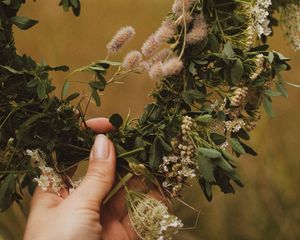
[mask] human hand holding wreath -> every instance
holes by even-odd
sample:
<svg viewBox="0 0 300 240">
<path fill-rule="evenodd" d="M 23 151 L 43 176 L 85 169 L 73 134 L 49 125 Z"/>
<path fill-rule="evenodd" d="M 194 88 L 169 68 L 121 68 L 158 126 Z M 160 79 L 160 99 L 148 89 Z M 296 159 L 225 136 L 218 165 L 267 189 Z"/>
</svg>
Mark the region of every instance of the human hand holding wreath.
<svg viewBox="0 0 300 240">
<path fill-rule="evenodd" d="M 99 213 L 100 203 L 108 206 L 123 192 L 128 216 L 124 215 L 112 219 L 112 223 L 118 224 L 124 231 L 112 231 L 116 234 L 135 235 L 142 239 L 169 239 L 183 227 L 183 223 L 175 216 L 168 213 L 167 202 L 176 200 L 188 206 L 182 199 L 182 190 L 189 187 L 189 180 L 196 179 L 206 198 L 211 201 L 214 186 L 218 186 L 223 193 L 235 193 L 234 184 L 244 186 L 237 173 L 237 158 L 246 153 L 256 155 L 255 151 L 246 143 L 250 138 L 249 132 L 254 129 L 260 118 L 260 106 L 264 107 L 268 115 L 273 116 L 272 97 L 279 96 L 287 97 L 286 84 L 297 86 L 284 81 L 280 72 L 290 70 L 289 59 L 275 51 L 269 51 L 267 41 L 277 21 L 275 12 L 280 14 L 282 26 L 295 50 L 299 50 L 299 3 L 294 0 L 285 1 L 277 0 L 238 1 L 234 0 L 175 0 L 170 13 L 162 23 L 158 30 L 147 39 L 139 51 L 135 50 L 128 53 L 122 62 L 111 61 L 111 56 L 120 52 L 122 48 L 136 33 L 132 26 L 122 27 L 107 45 L 107 55 L 104 60 L 99 60 L 70 72 L 59 97 L 53 93 L 55 88 L 48 76 L 49 71 L 69 71 L 67 66 L 53 67 L 38 64 L 29 57 L 17 55 L 12 34 L 12 23 L 22 29 L 32 27 L 37 21 L 16 15 L 23 1 L 0 1 L 1 27 L 7 31 L 1 32 L 0 91 L 0 209 L 7 210 L 13 202 L 21 202 L 24 188 L 32 192 L 37 184 L 45 193 L 38 189 L 33 201 L 33 212 L 28 223 L 37 221 L 44 214 L 38 212 L 37 196 L 52 204 L 60 202 L 52 211 L 66 212 L 60 220 L 67 223 L 72 217 L 67 213 L 73 205 L 68 202 L 81 202 L 99 196 L 86 205 L 87 209 L 93 208 L 94 226 L 90 233 L 100 234 Z M 96 126 L 86 119 L 86 110 L 91 103 L 101 106 L 101 95 L 106 88 L 121 81 L 124 76 L 145 72 L 157 83 L 151 95 L 154 101 L 146 106 L 140 119 L 132 119 L 130 114 L 124 118 L 114 113 L 109 120 L 115 130 L 105 135 L 113 142 L 116 150 L 117 169 L 115 186 L 108 194 L 111 178 L 106 187 L 89 191 L 91 180 L 90 170 L 96 169 L 113 173 L 112 165 L 95 168 L 99 148 L 98 143 L 107 138 L 96 136 L 97 132 L 106 132 L 107 121 Z M 90 94 L 67 92 L 77 72 L 88 72 L 93 78 L 86 84 Z M 72 170 L 89 158 L 91 167 L 82 183 L 72 178 Z M 80 11 L 80 4 L 78 0 L 71 1 L 63 0 L 61 4 L 66 11 L 70 6 L 77 16 Z M 146 191 L 132 187 L 132 180 L 137 178 L 142 182 Z M 157 190 L 163 201 L 146 194 L 153 186 Z M 129 221 L 135 232 L 121 224 Z M 99 178 L 94 186 L 103 184 Z M 106 78 L 109 71 L 113 72 L 111 78 Z M 107 234 L 104 223 L 103 235 Z M 85 224 L 90 221 L 82 217 Z"/>
<path fill-rule="evenodd" d="M 91 240 L 106 239 L 132 240 L 138 237 L 130 225 L 130 221 L 127 213 L 124 194 L 120 193 L 116 196 L 107 204 L 103 208 L 102 203 L 106 195 L 112 188 L 116 171 L 115 172 L 116 158 L 112 142 L 103 135 L 97 135 L 90 155 L 89 164 L 89 168 L 83 181 L 79 188 L 69 197 L 68 189 L 61 189 L 60 196 L 50 190 L 44 191 L 38 187 L 34 194 L 31 205 L 31 210 L 25 235 L 25 240 L 44 239 L 62 239 L 66 240 L 87 239 Z M 98 133 L 107 133 L 114 129 L 107 119 L 93 119 L 87 122 L 88 127 Z"/>
</svg>

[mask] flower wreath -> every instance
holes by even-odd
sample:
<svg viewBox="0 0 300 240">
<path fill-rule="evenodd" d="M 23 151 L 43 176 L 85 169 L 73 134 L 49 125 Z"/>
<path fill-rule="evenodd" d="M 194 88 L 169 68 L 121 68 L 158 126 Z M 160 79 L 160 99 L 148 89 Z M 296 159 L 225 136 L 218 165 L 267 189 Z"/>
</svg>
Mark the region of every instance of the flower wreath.
<svg viewBox="0 0 300 240">
<path fill-rule="evenodd" d="M 175 0 L 172 9 L 157 31 L 148 38 L 139 51 L 130 51 L 122 62 L 108 61 L 110 55 L 115 54 L 135 35 L 135 30 L 129 26 L 120 29 L 107 45 L 108 56 L 104 59 L 74 70 L 65 82 L 60 96 L 53 95 L 54 87 L 48 77 L 49 71 L 69 71 L 67 66 L 53 67 L 37 63 L 28 56 L 19 56 L 16 51 L 12 31 L 13 24 L 22 29 L 27 29 L 35 25 L 38 21 L 16 15 L 24 0 L 0 0 L 0 185 L 0 210 L 5 211 L 14 202 L 20 203 L 25 187 L 31 192 L 37 184 L 44 189 L 50 188 L 58 193 L 62 186 L 74 189 L 79 183 L 68 176 L 69 170 L 88 157 L 95 135 L 90 129 L 81 127 L 85 124 L 85 112 L 91 101 L 100 106 L 100 94 L 109 85 L 130 74 L 148 72 L 150 78 L 159 81 L 151 94 L 155 101 L 147 106 L 139 119 L 123 118 L 117 114 L 112 115 L 110 120 L 117 130 L 109 136 L 116 146 L 119 172 L 126 172 L 112 191 L 107 200 L 134 175 L 139 176 L 147 185 L 155 185 L 167 200 L 180 199 L 182 190 L 191 178 L 196 178 L 207 200 L 212 200 L 212 188 L 215 184 L 225 193 L 235 193 L 232 182 L 244 186 L 236 172 L 236 158 L 243 154 L 257 155 L 255 151 L 244 142 L 250 139 L 248 132 L 254 129 L 260 117 L 260 105 L 264 106 L 268 115 L 273 115 L 271 97 L 287 94 L 281 72 L 290 69 L 287 58 L 275 51 L 268 51 L 267 39 L 274 26 L 281 25 L 294 49 L 300 50 L 299 28 L 300 18 L 300 6 L 298 0 Z M 183 225 L 178 218 L 169 214 L 164 204 L 141 193 L 128 190 L 127 202 L 132 224 L 141 239 L 169 239 Z M 71 77 L 78 72 L 93 73 L 94 79 L 87 84 L 91 91 L 89 97 L 78 93 L 67 94 Z M 80 13 L 80 0 L 61 0 L 60 4 L 66 12 L 70 7 L 77 17 Z M 104 76 L 110 70 L 115 72 L 110 80 Z M 275 17 L 274 13 L 279 13 L 280 21 Z"/>
</svg>

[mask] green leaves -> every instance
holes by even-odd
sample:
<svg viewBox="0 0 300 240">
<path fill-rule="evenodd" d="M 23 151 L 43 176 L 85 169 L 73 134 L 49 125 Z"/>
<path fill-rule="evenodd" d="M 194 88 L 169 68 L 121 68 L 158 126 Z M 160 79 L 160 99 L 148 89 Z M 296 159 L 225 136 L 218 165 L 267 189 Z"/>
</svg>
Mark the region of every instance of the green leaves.
<svg viewBox="0 0 300 240">
<path fill-rule="evenodd" d="M 219 158 L 223 155 L 220 152 L 214 149 L 204 148 L 198 148 L 198 150 L 196 150 L 204 156 L 210 158 Z"/>
<path fill-rule="evenodd" d="M 266 112 L 270 117 L 274 117 L 274 111 L 273 113 L 272 103 L 269 97 L 264 96 L 263 99 L 263 105 Z"/>
<path fill-rule="evenodd" d="M 195 101 L 198 102 L 204 99 L 205 95 L 201 92 L 200 91 L 195 89 L 190 89 L 192 90 L 187 90 L 182 93 L 182 96 L 184 100 L 187 104 L 191 104 Z"/>
<path fill-rule="evenodd" d="M 223 56 L 228 58 L 232 58 L 231 59 L 235 57 L 235 53 L 232 47 L 232 44 L 229 42 L 227 42 L 224 46 L 223 52 Z"/>
<path fill-rule="evenodd" d="M 244 71 L 244 69 L 242 61 L 238 58 L 235 62 L 231 70 L 231 79 L 234 84 L 238 83 L 241 79 L 243 75 Z"/>
<path fill-rule="evenodd" d="M 46 86 L 44 82 L 43 81 L 39 81 L 37 87 L 37 94 L 39 99 L 44 99 L 46 96 Z"/>
<path fill-rule="evenodd" d="M 243 147 L 239 141 L 238 139 L 234 138 L 229 138 L 228 141 L 231 146 L 233 149 L 233 150 L 239 154 L 244 154 L 246 153 Z"/>
<path fill-rule="evenodd" d="M 101 103 L 100 97 L 96 89 L 94 88 L 92 88 L 91 92 L 91 96 L 94 100 L 97 107 L 98 105 L 98 108 L 101 104 Z"/>
<path fill-rule="evenodd" d="M 210 160 L 210 159 L 206 157 L 199 151 L 197 151 L 197 164 L 200 171 L 203 177 L 207 182 L 212 183 L 215 181 L 214 174 L 214 165 Z"/>
<path fill-rule="evenodd" d="M 149 155 L 149 160 L 150 168 L 152 169 L 157 169 L 161 162 L 162 154 L 160 142 L 158 137 L 157 136 L 154 140 L 154 141 L 150 148 Z"/>
<path fill-rule="evenodd" d="M 17 175 L 13 174 L 8 174 L 0 184 L 0 211 L 2 212 L 8 209 L 12 203 L 13 199 L 13 195 L 15 192 L 17 180 Z"/>
<path fill-rule="evenodd" d="M 10 19 L 12 23 L 16 25 L 19 28 L 23 30 L 26 30 L 32 27 L 38 23 L 38 21 L 36 20 L 30 19 L 26 17 L 20 16 L 15 16 Z"/>
<path fill-rule="evenodd" d="M 80 14 L 81 7 L 80 5 L 80 1 L 78 0 L 61 0 L 59 4 L 60 5 L 62 6 L 64 11 L 68 11 L 71 6 L 73 12 L 75 16 L 79 16 Z"/>
</svg>

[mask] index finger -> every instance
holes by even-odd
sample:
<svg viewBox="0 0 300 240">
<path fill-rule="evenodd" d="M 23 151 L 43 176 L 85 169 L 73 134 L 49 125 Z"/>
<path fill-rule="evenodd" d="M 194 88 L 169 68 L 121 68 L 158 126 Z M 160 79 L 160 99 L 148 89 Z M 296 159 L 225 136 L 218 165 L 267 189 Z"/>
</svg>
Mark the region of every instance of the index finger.
<svg viewBox="0 0 300 240">
<path fill-rule="evenodd" d="M 115 130 L 113 126 L 110 122 L 109 119 L 105 118 L 94 118 L 86 121 L 87 127 L 91 129 L 96 133 L 98 134 L 101 133 L 106 133 L 111 132 Z"/>
</svg>

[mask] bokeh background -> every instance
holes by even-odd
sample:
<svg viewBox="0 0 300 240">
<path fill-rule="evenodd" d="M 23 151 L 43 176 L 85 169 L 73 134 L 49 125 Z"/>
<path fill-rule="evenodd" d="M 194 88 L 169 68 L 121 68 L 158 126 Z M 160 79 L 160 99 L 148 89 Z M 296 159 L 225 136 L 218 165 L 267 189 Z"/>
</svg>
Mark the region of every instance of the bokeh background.
<svg viewBox="0 0 300 240">
<path fill-rule="evenodd" d="M 289 99 L 276 98 L 274 102 L 276 117 L 271 119 L 264 115 L 257 128 L 252 134 L 251 144 L 259 153 L 258 158 L 244 157 L 240 160 L 240 174 L 245 184 L 245 188 L 237 190 L 236 195 L 225 195 L 215 188 L 213 201 L 209 204 L 204 198 L 196 184 L 185 193 L 185 200 L 201 211 L 199 221 L 194 229 L 184 231 L 177 235 L 176 239 L 193 240 L 199 239 L 214 240 L 251 240 L 270 239 L 278 240 L 285 239 L 292 240 L 300 239 L 300 107 L 300 89 L 289 87 Z M 99 1 L 95 0 L 83 1 L 81 17 L 77 18 L 71 12 L 65 13 L 57 5 L 58 1 L 40 1 L 28 1 L 19 14 L 40 20 L 38 25 L 27 31 L 15 30 L 16 43 L 19 53 L 28 54 L 38 61 L 43 61 L 52 66 L 67 64 L 73 69 L 99 59 L 103 59 L 106 55 L 105 46 L 117 29 L 125 25 L 131 25 L 137 30 L 137 36 L 123 51 L 120 55 L 111 59 L 120 60 L 127 51 L 139 48 L 143 42 L 159 25 L 161 21 L 170 8 L 172 0 L 105 0 Z M 151 100 L 147 95 L 156 84 L 145 75 L 125 79 L 125 84 L 109 87 L 102 99 L 102 108 L 90 107 L 89 117 L 102 116 L 109 116 L 115 112 L 125 115 L 130 109 L 133 116 L 139 116 L 143 110 L 145 104 Z M 18 206 L 0 215 L 0 240 L 17 240 L 22 239 L 26 218 Z M 293 70 L 285 75 L 286 80 L 300 84 L 300 54 L 292 51 L 285 40 L 280 29 L 275 29 L 275 37 L 270 40 L 271 48 L 285 54 L 293 59 L 291 63 Z M 187 226 L 193 227 L 197 213 L 176 203 L 174 211 L 183 219 Z M 67 75 L 63 73 L 56 73 L 51 76 L 60 90 L 63 81 Z M 75 80 L 89 80 L 89 75 L 76 75 Z M 72 90 L 82 90 L 82 86 L 74 84 Z"/>
</svg>

